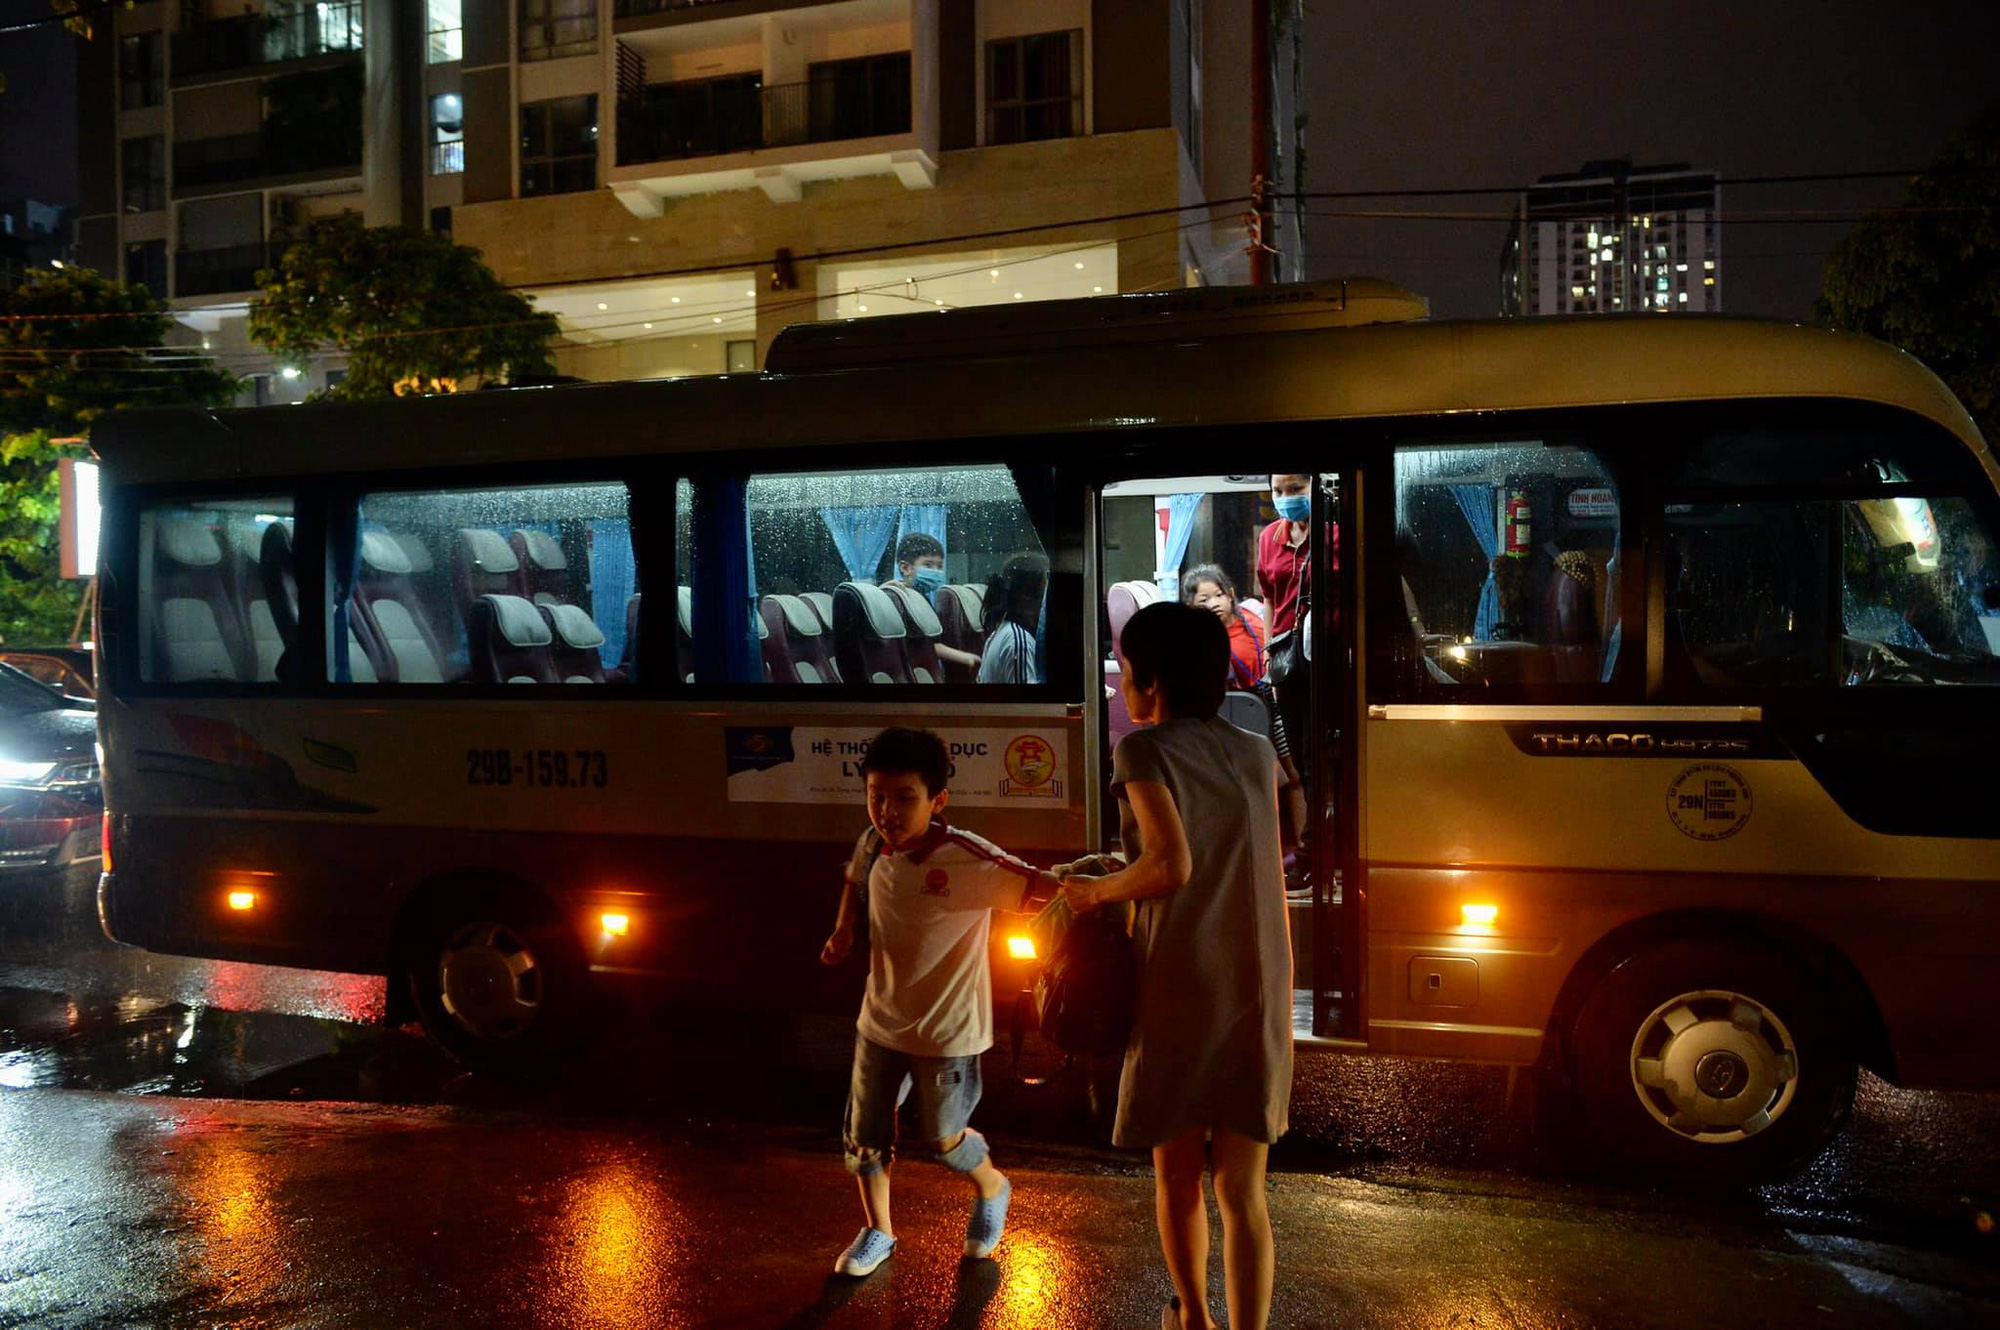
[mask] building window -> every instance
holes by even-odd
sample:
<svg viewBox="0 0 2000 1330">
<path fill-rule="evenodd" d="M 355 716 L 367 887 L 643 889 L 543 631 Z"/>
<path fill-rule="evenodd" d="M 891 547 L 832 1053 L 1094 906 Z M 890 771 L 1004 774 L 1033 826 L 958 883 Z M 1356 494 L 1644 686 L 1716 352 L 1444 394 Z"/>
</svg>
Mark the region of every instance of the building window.
<svg viewBox="0 0 2000 1330">
<path fill-rule="evenodd" d="M 435 175 L 459 174 L 464 171 L 464 143 L 462 99 L 458 93 L 441 93 L 431 99 L 431 151 L 430 174 Z"/>
<path fill-rule="evenodd" d="M 154 32 L 126 36 L 121 39 L 119 59 L 121 86 L 121 109 L 132 110 L 156 106 L 162 103 L 162 56 L 163 48 L 161 34 Z"/>
<path fill-rule="evenodd" d="M 725 341 L 725 364 L 727 373 L 751 373 L 755 371 L 755 354 L 756 344 L 754 339 Z"/>
<path fill-rule="evenodd" d="M 126 212 L 147 212 L 164 208 L 166 191 L 164 139 L 160 135 L 125 139 L 122 145 L 122 202 Z"/>
<path fill-rule="evenodd" d="M 461 12 L 461 0 L 427 0 L 427 62 L 432 64 L 460 61 L 463 57 L 463 32 Z"/>
<path fill-rule="evenodd" d="M 129 244 L 125 247 L 125 285 L 135 287 L 143 286 L 161 300 L 168 298 L 166 249 L 164 239 L 145 242 Z"/>
<path fill-rule="evenodd" d="M 520 0 L 519 58 L 524 62 L 588 55 L 597 51 L 597 0 Z"/>
<path fill-rule="evenodd" d="M 1082 131 L 1082 43 L 1080 31 L 1073 30 L 989 42 L 987 52 L 988 144 L 1003 144 L 1054 139 L 1076 135 Z"/>
<path fill-rule="evenodd" d="M 521 193 L 523 197 L 590 190 L 596 187 L 598 133 L 595 94 L 528 104 L 522 107 L 522 162 Z"/>
</svg>

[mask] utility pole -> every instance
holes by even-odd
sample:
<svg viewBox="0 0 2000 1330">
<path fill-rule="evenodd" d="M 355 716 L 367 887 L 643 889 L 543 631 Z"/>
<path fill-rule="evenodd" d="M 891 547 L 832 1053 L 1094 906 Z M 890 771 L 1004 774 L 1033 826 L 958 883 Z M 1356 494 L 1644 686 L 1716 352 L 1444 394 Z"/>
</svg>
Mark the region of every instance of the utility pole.
<svg viewBox="0 0 2000 1330">
<path fill-rule="evenodd" d="M 1271 279 L 1270 257 L 1274 223 L 1271 206 L 1272 187 L 1270 149 L 1273 133 L 1272 118 L 1270 28 L 1270 0 L 1249 0 L 1251 28 L 1249 54 L 1252 82 L 1250 109 L 1252 195 L 1251 207 L 1256 219 L 1250 230 L 1250 283 L 1267 284 Z"/>
</svg>

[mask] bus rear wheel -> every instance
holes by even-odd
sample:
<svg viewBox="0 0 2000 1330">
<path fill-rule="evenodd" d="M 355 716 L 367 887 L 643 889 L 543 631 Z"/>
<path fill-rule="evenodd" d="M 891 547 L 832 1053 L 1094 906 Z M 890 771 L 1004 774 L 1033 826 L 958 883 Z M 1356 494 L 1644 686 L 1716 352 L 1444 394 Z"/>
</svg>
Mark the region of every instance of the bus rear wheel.
<svg viewBox="0 0 2000 1330">
<path fill-rule="evenodd" d="M 586 969 L 579 947 L 549 910 L 524 892 L 508 892 L 474 904 L 461 898 L 441 903 L 429 913 L 404 967 L 425 1031 L 456 1060 L 478 1072 L 531 1076 L 558 1063 L 572 1052 L 581 1033 Z"/>
<path fill-rule="evenodd" d="M 1851 1041 L 1835 1014 L 1838 1009 L 1794 962 L 1772 949 L 1684 939 L 1656 946 L 1627 958 L 1602 979 L 1584 1002 L 1573 1031 L 1571 1069 L 1584 1125 L 1618 1163 L 1656 1180 L 1711 1187 L 1747 1186 L 1793 1173 L 1820 1152 L 1844 1122 L 1853 1104 L 1857 1071 Z"/>
</svg>

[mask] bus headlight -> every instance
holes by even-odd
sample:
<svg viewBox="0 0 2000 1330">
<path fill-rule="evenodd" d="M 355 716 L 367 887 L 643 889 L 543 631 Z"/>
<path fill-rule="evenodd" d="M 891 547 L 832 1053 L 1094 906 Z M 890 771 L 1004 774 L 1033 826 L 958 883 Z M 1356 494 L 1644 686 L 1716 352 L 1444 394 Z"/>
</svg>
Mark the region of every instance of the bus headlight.
<svg viewBox="0 0 2000 1330">
<path fill-rule="evenodd" d="M 607 937 L 626 937 L 630 929 L 630 918 L 627 914 L 615 912 L 605 912 L 600 915 L 600 930 Z"/>
</svg>

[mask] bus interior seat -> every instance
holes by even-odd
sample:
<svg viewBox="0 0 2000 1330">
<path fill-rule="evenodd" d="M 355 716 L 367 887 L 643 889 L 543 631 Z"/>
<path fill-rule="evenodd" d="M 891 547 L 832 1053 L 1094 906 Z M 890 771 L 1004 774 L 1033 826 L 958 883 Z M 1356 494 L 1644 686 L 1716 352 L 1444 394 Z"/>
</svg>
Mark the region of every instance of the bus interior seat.
<svg viewBox="0 0 2000 1330">
<path fill-rule="evenodd" d="M 558 538 L 544 531 L 523 528 L 512 531 L 507 541 L 522 570 L 522 586 L 524 595 L 536 604 L 571 603 L 569 574 L 567 560 Z"/>
<path fill-rule="evenodd" d="M 444 681 L 444 655 L 419 608 L 419 600 L 410 577 L 414 568 L 403 543 L 385 531 L 363 531 L 360 542 L 360 570 L 356 599 L 378 642 L 393 660 L 397 681 L 404 683 L 435 683 Z"/>
<path fill-rule="evenodd" d="M 473 603 L 468 632 L 471 646 L 474 680 L 488 683 L 553 683 L 558 681 L 552 649 L 553 633 L 536 606 L 521 596 L 488 593 Z"/>
<path fill-rule="evenodd" d="M 1220 712 L 1221 717 L 1233 726 L 1261 737 L 1269 737 L 1271 730 L 1270 709 L 1264 698 L 1254 693 L 1240 690 L 1230 690 L 1225 694 Z"/>
<path fill-rule="evenodd" d="M 765 643 L 765 657 L 773 682 L 824 684 L 835 681 L 830 662 L 829 635 L 822 627 L 817 613 L 800 595 L 772 594 L 763 598 L 759 609 L 769 633 Z"/>
<path fill-rule="evenodd" d="M 452 573 L 454 600 L 461 619 L 470 631 L 473 611 L 482 597 L 489 595 L 520 596 L 522 583 L 520 563 L 506 539 L 493 530 L 480 528 L 460 528 L 455 535 Z M 481 648 L 473 642 L 470 649 L 476 654 Z"/>
<path fill-rule="evenodd" d="M 1113 584 L 1106 593 L 1107 611 L 1111 633 L 1110 640 L 1113 653 L 1117 651 L 1124 626 L 1139 609 L 1158 602 L 1162 598 L 1158 584 L 1147 581 L 1133 580 Z"/>
<path fill-rule="evenodd" d="M 869 582 L 842 582 L 833 595 L 835 657 L 844 681 L 887 684 L 912 682 L 904 647 L 905 627 L 902 615 L 885 591 Z"/>
<path fill-rule="evenodd" d="M 833 633 L 833 597 L 831 593 L 814 591 L 800 593 L 818 616 L 825 632 Z"/>
<path fill-rule="evenodd" d="M 284 650 L 290 650 L 297 639 L 298 595 L 294 563 L 292 530 L 282 521 L 266 526 L 259 541 L 258 574 L 263 586 L 265 602 Z"/>
<path fill-rule="evenodd" d="M 904 643 L 911 680 L 918 683 L 940 683 L 944 677 L 935 644 L 944 635 L 941 622 L 930 602 L 912 587 L 900 584 L 891 584 L 880 589 L 894 599 L 906 629 Z"/>
<path fill-rule="evenodd" d="M 165 682 L 240 681 L 251 677 L 252 648 L 234 596 L 225 578 L 223 545 L 208 526 L 190 519 L 164 519 L 156 527 L 153 587 L 156 605 L 153 628 L 153 659 Z"/>
<path fill-rule="evenodd" d="M 683 682 L 694 683 L 691 588 L 684 585 L 677 587 L 676 633 L 676 664 Z"/>
<path fill-rule="evenodd" d="M 621 681 L 630 683 L 638 680 L 639 649 L 641 616 L 641 593 L 634 593 L 628 597 L 624 612 L 625 632 L 617 674 Z"/>
<path fill-rule="evenodd" d="M 252 678 L 260 682 L 276 681 L 278 663 L 290 640 L 282 631 L 261 572 L 262 534 L 255 522 L 224 519 L 224 529 L 229 556 L 229 571 L 238 606 L 251 648 Z"/>
<path fill-rule="evenodd" d="M 1551 569 L 1543 603 L 1543 623 L 1545 651 L 1554 680 L 1566 683 L 1594 683 L 1598 680 L 1602 643 L 1592 591 L 1597 579 L 1587 555 L 1579 551 L 1560 555 Z"/>
<path fill-rule="evenodd" d="M 935 599 L 935 606 L 944 644 L 976 656 L 982 653 L 984 635 L 980 627 L 983 603 L 983 587 L 966 584 L 948 584 L 940 588 Z M 976 668 L 946 662 L 943 667 L 945 680 L 956 683 L 973 683 L 976 679 Z"/>
<path fill-rule="evenodd" d="M 551 654 L 558 679 L 567 684 L 605 683 L 606 679 L 601 653 L 606 638 L 593 619 L 582 609 L 574 605 L 543 603 L 537 607 L 551 632 Z"/>
<path fill-rule="evenodd" d="M 410 566 L 407 576 L 414 596 L 410 606 L 420 625 L 428 630 L 432 641 L 447 655 L 458 645 L 461 624 L 454 616 L 448 575 L 439 566 L 424 538 L 414 533 L 391 531 L 389 535 L 401 549 Z"/>
</svg>

